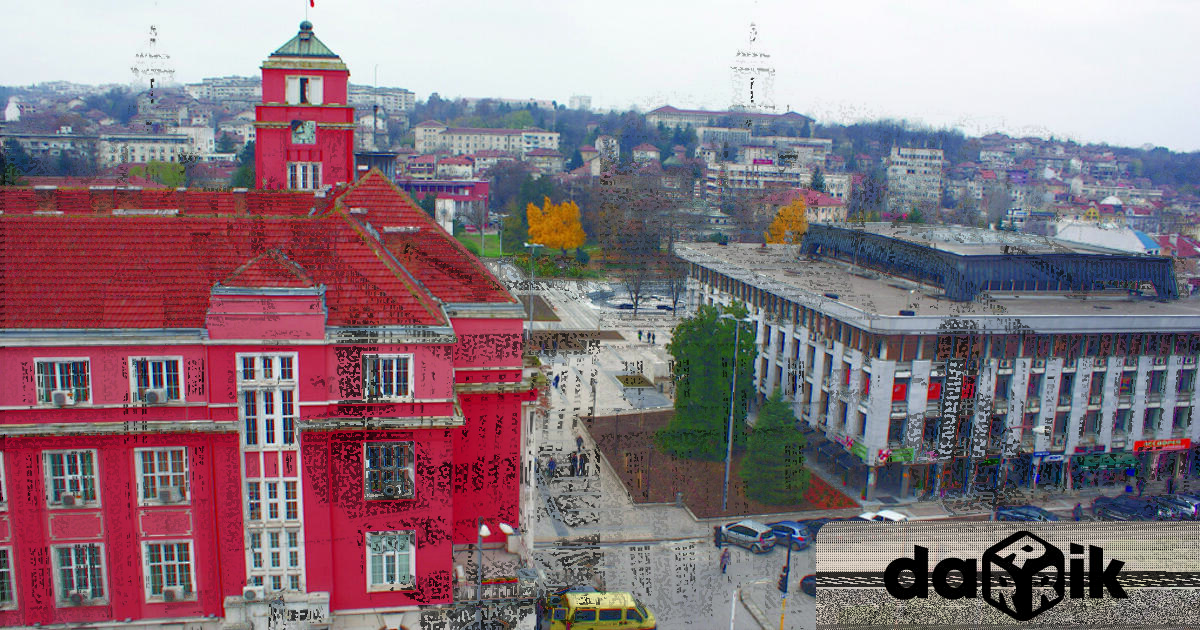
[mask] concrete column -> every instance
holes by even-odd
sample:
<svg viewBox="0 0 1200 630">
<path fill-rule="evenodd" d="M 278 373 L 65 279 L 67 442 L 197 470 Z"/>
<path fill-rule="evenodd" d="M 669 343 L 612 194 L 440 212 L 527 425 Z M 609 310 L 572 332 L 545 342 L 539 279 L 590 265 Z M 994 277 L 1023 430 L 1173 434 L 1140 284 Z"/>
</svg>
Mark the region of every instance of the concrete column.
<svg viewBox="0 0 1200 630">
<path fill-rule="evenodd" d="M 864 489 L 864 500 L 870 501 L 875 499 L 877 480 L 877 467 L 870 467 L 868 470 L 868 475 L 866 485 Z"/>
<path fill-rule="evenodd" d="M 911 464 L 902 464 L 902 476 L 900 488 L 900 498 L 907 498 L 909 494 L 912 476 L 911 471 Z"/>
</svg>

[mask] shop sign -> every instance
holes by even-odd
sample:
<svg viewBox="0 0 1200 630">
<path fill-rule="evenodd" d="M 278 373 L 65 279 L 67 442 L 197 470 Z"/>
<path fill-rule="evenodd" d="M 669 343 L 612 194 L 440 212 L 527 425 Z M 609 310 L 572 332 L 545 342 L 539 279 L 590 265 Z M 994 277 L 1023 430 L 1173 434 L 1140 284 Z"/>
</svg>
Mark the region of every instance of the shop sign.
<svg viewBox="0 0 1200 630">
<path fill-rule="evenodd" d="M 945 461 L 952 459 L 957 436 L 957 426 L 964 402 L 963 397 L 963 382 L 966 376 L 967 364 L 966 359 L 958 358 L 952 358 L 946 362 L 946 381 L 941 400 L 940 410 L 941 420 L 938 438 L 937 459 Z"/>
<path fill-rule="evenodd" d="M 1077 446 L 1073 449 L 1075 454 L 1101 453 L 1105 451 L 1105 445 L 1092 445 L 1090 446 Z"/>
<path fill-rule="evenodd" d="M 1050 453 L 1049 451 L 1036 451 L 1031 454 L 1033 458 L 1034 457 L 1045 457 L 1051 454 Z"/>
<path fill-rule="evenodd" d="M 1064 461 L 1064 456 L 1061 454 L 1051 454 L 1053 455 L 1048 455 L 1044 457 L 1044 462 L 1060 462 Z"/>
<path fill-rule="evenodd" d="M 767 158 L 756 158 L 752 160 L 754 165 L 774 165 L 774 160 Z"/>
<path fill-rule="evenodd" d="M 867 458 L 867 446 L 862 442 L 855 439 L 849 450 L 851 454 L 865 461 Z"/>
<path fill-rule="evenodd" d="M 998 464 L 1001 460 L 998 458 L 987 458 L 980 461 L 980 465 L 985 466 Z"/>
<path fill-rule="evenodd" d="M 1191 447 L 1190 439 L 1186 438 L 1178 439 L 1150 440 L 1140 440 L 1134 442 L 1134 452 L 1159 451 L 1164 451 L 1185 450 Z"/>
<path fill-rule="evenodd" d="M 916 460 L 914 449 L 911 447 L 892 449 L 887 459 L 888 462 L 894 463 L 911 462 Z"/>
</svg>

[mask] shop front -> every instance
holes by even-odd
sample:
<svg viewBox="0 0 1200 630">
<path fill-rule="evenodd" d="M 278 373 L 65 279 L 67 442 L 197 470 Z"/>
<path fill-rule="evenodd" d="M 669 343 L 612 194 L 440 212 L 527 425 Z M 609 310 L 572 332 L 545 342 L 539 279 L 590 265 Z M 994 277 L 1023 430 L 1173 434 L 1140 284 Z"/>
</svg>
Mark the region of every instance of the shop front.
<svg viewBox="0 0 1200 630">
<path fill-rule="evenodd" d="M 1002 481 L 1001 459 L 998 457 L 990 457 L 977 460 L 973 484 L 975 492 L 994 492 L 1000 488 Z"/>
<path fill-rule="evenodd" d="M 1179 476 L 1186 470 L 1185 466 L 1187 455 L 1191 448 L 1191 440 L 1186 438 L 1150 440 L 1134 441 L 1134 452 L 1141 458 L 1142 469 L 1148 471 L 1150 480 L 1164 480 Z"/>
<path fill-rule="evenodd" d="M 1128 453 L 1095 453 L 1075 456 L 1072 463 L 1073 475 L 1077 479 L 1080 487 L 1123 487 L 1131 485 L 1140 468 L 1140 462 L 1138 456 Z"/>
<path fill-rule="evenodd" d="M 1066 464 L 1063 453 L 1035 452 L 1034 456 L 1039 458 L 1034 481 L 1034 485 L 1039 489 L 1065 488 L 1065 472 Z"/>
</svg>

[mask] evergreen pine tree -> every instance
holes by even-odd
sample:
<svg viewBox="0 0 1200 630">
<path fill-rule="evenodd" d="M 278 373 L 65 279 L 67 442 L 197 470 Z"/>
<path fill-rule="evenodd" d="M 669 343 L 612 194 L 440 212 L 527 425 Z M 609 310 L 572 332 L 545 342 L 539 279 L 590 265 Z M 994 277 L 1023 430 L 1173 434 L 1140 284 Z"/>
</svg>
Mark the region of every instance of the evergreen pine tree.
<svg viewBox="0 0 1200 630">
<path fill-rule="evenodd" d="M 781 393 L 777 388 L 760 410 L 759 416 L 749 440 L 748 451 L 738 472 L 745 483 L 746 493 L 749 498 L 768 505 L 792 505 L 800 502 L 809 484 L 810 473 L 804 465 L 803 451 L 806 441 L 795 425 L 795 416 L 789 403 L 783 400 Z"/>
</svg>

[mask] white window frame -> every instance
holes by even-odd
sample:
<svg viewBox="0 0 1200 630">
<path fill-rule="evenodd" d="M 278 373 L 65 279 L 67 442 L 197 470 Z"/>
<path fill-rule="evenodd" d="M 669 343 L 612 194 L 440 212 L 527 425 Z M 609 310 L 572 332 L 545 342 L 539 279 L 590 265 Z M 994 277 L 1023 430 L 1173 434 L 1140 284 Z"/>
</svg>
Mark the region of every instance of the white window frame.
<svg viewBox="0 0 1200 630">
<path fill-rule="evenodd" d="M 291 105 L 323 105 L 323 77 L 316 75 L 292 75 L 286 77 L 285 94 L 285 103 Z M 302 78 L 307 80 L 307 98 L 302 102 L 300 90 Z"/>
<path fill-rule="evenodd" d="M 98 452 L 94 449 L 78 449 L 74 450 L 57 450 L 43 451 L 42 461 L 47 503 L 50 508 L 69 509 L 74 509 L 82 507 L 93 508 L 101 506 L 101 494 L 99 480 L 99 469 Z M 91 454 L 91 469 L 92 487 L 95 497 L 91 499 L 82 498 L 73 506 L 65 506 L 61 499 L 61 494 L 57 500 L 54 496 L 52 457 L 57 456 L 66 457 L 73 454 L 77 456 L 81 454 Z M 76 463 L 81 472 L 73 475 L 66 472 L 68 468 L 68 461 L 64 459 L 64 494 L 72 494 L 70 480 L 78 477 L 81 496 L 85 486 L 82 462 Z"/>
<path fill-rule="evenodd" d="M 165 602 L 162 592 L 167 589 L 176 589 L 178 593 L 175 601 L 188 600 L 195 600 L 197 596 L 197 589 L 195 579 L 195 572 L 196 555 L 192 540 L 188 539 L 156 540 L 142 540 L 142 555 L 145 602 Z M 187 567 L 187 582 L 182 584 L 168 585 L 166 578 L 167 560 L 159 560 L 163 567 L 163 583 L 158 594 L 154 593 L 151 575 L 152 565 L 150 552 L 152 546 L 160 546 L 160 552 L 165 558 L 166 545 L 186 545 L 188 554 Z M 181 564 L 177 559 L 169 563 L 177 566 Z M 185 592 L 185 585 L 190 587 L 189 592 Z M 176 582 L 179 581 L 177 572 Z"/>
<path fill-rule="evenodd" d="M 416 530 L 365 532 L 364 552 L 366 556 L 365 574 L 366 590 L 370 592 L 415 590 L 416 566 L 415 557 L 417 546 Z M 392 562 L 395 566 L 399 578 L 399 562 L 401 557 L 406 557 L 409 581 L 390 583 L 385 582 L 377 583 L 373 582 L 373 560 L 378 555 L 382 564 L 381 568 L 386 571 L 387 563 Z M 401 556 L 398 551 L 384 551 L 376 555 L 373 538 L 381 539 L 406 536 L 408 540 L 408 547 L 406 556 Z M 381 546 L 388 543 L 384 540 L 380 540 Z"/>
<path fill-rule="evenodd" d="M 185 390 L 184 365 L 183 356 L 130 356 L 128 360 L 130 387 L 130 400 L 135 403 L 139 403 L 143 400 L 141 394 L 143 389 L 154 389 L 154 364 L 161 364 L 162 389 L 167 389 L 169 402 L 185 402 Z M 142 361 L 148 362 L 150 387 L 142 388 L 138 385 L 137 378 L 136 363 Z M 166 370 L 167 362 L 176 362 L 176 396 L 171 396 L 170 388 L 167 383 Z"/>
<path fill-rule="evenodd" d="M 6 585 L 10 599 L 7 601 L 0 599 L 0 610 L 4 610 L 15 609 L 19 607 L 16 586 L 16 581 L 14 578 L 14 552 L 13 548 L 10 544 L 9 546 L 0 546 L 0 586 Z"/>
<path fill-rule="evenodd" d="M 7 502 L 6 473 L 4 462 L 4 455 L 3 451 L 0 451 L 0 512 L 7 511 Z"/>
<path fill-rule="evenodd" d="M 105 548 L 103 543 L 76 543 L 71 544 L 54 545 L 50 548 L 53 565 L 56 603 L 58 607 L 71 607 L 75 606 L 70 601 L 69 593 L 63 580 L 63 567 L 60 556 L 63 549 L 70 549 L 73 556 L 77 547 L 97 547 L 96 557 L 101 579 L 100 587 L 103 595 L 99 597 L 91 597 L 92 587 L 88 590 L 89 595 L 83 598 L 81 606 L 107 604 L 109 595 L 105 558 Z M 90 586 L 94 570 L 89 564 L 83 568 L 88 571 L 88 580 Z M 80 570 L 73 562 L 72 569 L 73 574 Z"/>
<path fill-rule="evenodd" d="M 268 592 L 305 592 L 305 558 L 303 529 L 299 521 L 288 524 L 277 524 L 267 527 L 252 527 L 246 529 L 247 573 L 248 584 L 263 586 Z M 280 588 L 275 588 L 273 581 L 274 577 L 280 579 Z M 273 545 L 276 540 L 273 536 L 278 536 L 278 546 Z M 261 562 L 261 566 L 255 566 L 255 559 Z M 278 566 L 274 566 L 276 559 L 278 553 Z"/>
<path fill-rule="evenodd" d="M 321 186 L 321 172 L 322 162 L 287 162 L 288 190 L 318 190 Z"/>
<path fill-rule="evenodd" d="M 137 481 L 137 491 L 140 505 L 165 505 L 190 504 L 190 479 L 188 461 L 188 449 L 184 447 L 159 447 L 157 448 L 140 448 L 134 449 L 134 468 Z M 163 477 L 168 477 L 173 481 L 181 481 L 181 483 L 169 485 L 165 488 L 175 487 L 179 488 L 181 492 L 181 501 L 174 503 L 166 503 L 159 500 L 157 495 L 164 487 L 159 483 Z M 170 453 L 182 452 L 182 471 L 171 471 L 159 472 L 158 467 L 160 454 L 167 454 L 170 466 Z M 146 470 L 144 456 L 148 454 L 154 454 L 153 463 L 154 469 L 148 474 Z M 152 484 L 155 491 L 153 496 L 146 496 L 147 489 Z"/>
<path fill-rule="evenodd" d="M 237 382 L 239 429 L 243 449 L 249 451 L 272 450 L 296 450 L 299 444 L 299 395 L 298 353 L 236 353 L 235 366 Z M 247 404 L 247 394 L 252 392 L 254 397 L 253 405 L 254 417 L 251 425 Z M 253 360 L 252 378 L 246 379 L 245 362 L 248 358 Z M 290 366 L 291 379 L 281 377 L 284 365 Z M 255 442 L 249 442 L 252 427 Z M 290 435 L 291 441 L 284 440 Z M 291 414 L 285 413 L 290 408 Z"/>
<path fill-rule="evenodd" d="M 81 362 L 86 364 L 87 392 L 86 400 L 76 396 L 75 404 L 90 404 L 92 400 L 92 380 L 90 368 L 90 357 L 46 357 L 34 359 L 35 371 L 35 386 L 37 403 L 41 406 L 54 406 L 51 394 L 52 391 L 60 389 L 69 389 L 76 393 L 79 388 L 69 387 L 61 387 L 62 374 L 59 365 Z M 43 362 L 55 365 L 52 375 L 53 383 L 49 388 L 44 389 L 41 382 L 41 378 L 38 374 L 38 368 Z"/>
<path fill-rule="evenodd" d="M 415 500 L 415 443 L 411 441 L 377 441 L 363 443 L 364 499 L 369 501 L 388 500 Z M 396 449 L 397 447 L 407 450 L 407 463 L 402 466 L 395 465 L 370 467 L 372 449 Z M 407 483 L 400 481 L 400 493 L 394 497 L 387 496 L 382 490 L 385 485 L 396 482 L 396 472 L 407 473 Z M 395 458 L 380 452 L 384 460 Z M 372 492 L 372 486 L 378 486 L 379 490 Z M 404 491 L 407 484 L 408 492 Z"/>
<path fill-rule="evenodd" d="M 411 352 L 401 354 L 368 354 L 362 356 L 362 397 L 364 401 L 375 402 L 410 401 L 414 400 L 413 391 L 415 359 Z M 397 391 L 402 384 L 406 392 L 402 394 L 383 394 L 383 383 L 377 384 L 373 362 L 388 360 L 407 362 L 404 370 L 406 377 L 402 383 L 399 378 L 400 370 L 393 366 L 391 383 L 393 392 Z"/>
</svg>

